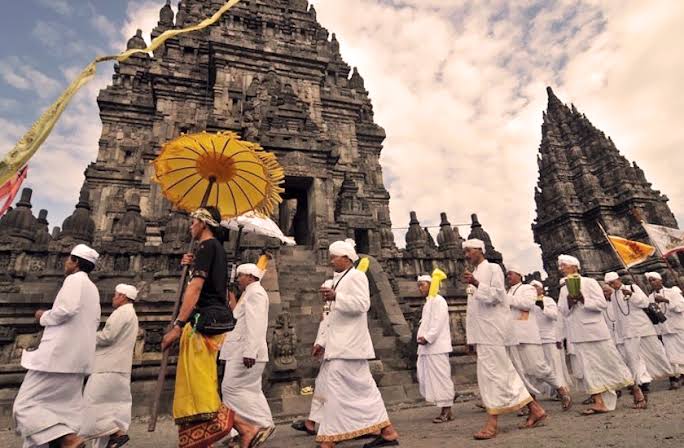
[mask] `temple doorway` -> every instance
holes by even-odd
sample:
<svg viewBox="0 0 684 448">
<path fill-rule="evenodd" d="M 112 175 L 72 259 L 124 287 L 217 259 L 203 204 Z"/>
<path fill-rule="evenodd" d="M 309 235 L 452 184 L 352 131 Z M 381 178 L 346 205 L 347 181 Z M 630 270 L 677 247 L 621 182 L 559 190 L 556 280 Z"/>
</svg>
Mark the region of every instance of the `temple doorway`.
<svg viewBox="0 0 684 448">
<path fill-rule="evenodd" d="M 279 212 L 279 225 L 284 234 L 294 238 L 298 245 L 311 245 L 313 242 L 313 229 L 314 215 L 310 205 L 313 201 L 312 192 L 313 178 L 309 177 L 291 176 L 286 176 L 284 184 L 285 191 L 282 195 L 283 201 L 280 205 Z"/>
</svg>

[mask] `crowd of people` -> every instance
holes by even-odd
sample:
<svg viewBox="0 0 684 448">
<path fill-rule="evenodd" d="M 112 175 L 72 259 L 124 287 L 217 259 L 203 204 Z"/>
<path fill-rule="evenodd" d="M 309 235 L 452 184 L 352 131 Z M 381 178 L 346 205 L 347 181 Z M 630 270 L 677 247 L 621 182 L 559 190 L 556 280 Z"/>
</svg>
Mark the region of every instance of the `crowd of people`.
<svg viewBox="0 0 684 448">
<path fill-rule="evenodd" d="M 651 293 L 647 296 L 637 284 L 625 285 L 617 273 L 606 272 L 603 285 L 591 278 L 580 276 L 580 261 L 572 256 L 560 255 L 558 269 L 579 288 L 562 283 L 557 301 L 547 296 L 542 282 L 523 283 L 523 272 L 515 267 L 503 268 L 486 260 L 484 242 L 473 238 L 462 243 L 469 268 L 463 276 L 467 294 L 466 333 L 468 346 L 476 355 L 481 407 L 488 413 L 484 426 L 473 436 L 480 441 L 497 437 L 498 415 L 515 412 L 526 418 L 519 429 L 532 429 L 545 423 L 547 413 L 539 402 L 542 396 L 559 400 L 565 412 L 573 406 L 572 389 L 589 394 L 583 416 L 614 411 L 619 393 L 626 388 L 632 393 L 634 409 L 646 409 L 650 382 L 662 377 L 669 378 L 672 390 L 678 388 L 684 371 L 684 299 L 677 288 L 665 288 L 659 273 L 647 273 Z M 178 429 L 178 445 L 183 448 L 210 447 L 233 436 L 241 448 L 257 448 L 272 436 L 275 426 L 262 386 L 262 375 L 269 360 L 267 342 L 269 298 L 261 283 L 265 271 L 256 264 L 241 264 L 237 269 L 238 297 L 228 290 L 228 271 L 219 211 L 209 206 L 192 213 L 190 231 L 199 248 L 183 257 L 182 264 L 191 268 L 178 316 L 161 340 L 162 351 L 179 344 L 172 414 Z M 100 295 L 90 276 L 100 256 L 91 248 L 79 243 L 64 263 L 66 278 L 50 310 L 35 312 L 36 321 L 45 329 L 38 349 L 23 352 L 21 365 L 28 370 L 14 403 L 13 416 L 25 447 L 79 447 L 118 448 L 129 442 L 128 430 L 131 420 L 131 367 L 139 325 L 134 306 L 139 292 L 133 285 L 117 285 L 112 300 L 113 311 L 100 331 Z M 324 311 L 311 355 L 321 361 L 308 418 L 294 422 L 291 427 L 315 437 L 318 447 L 330 448 L 346 440 L 368 438 L 365 448 L 399 445 L 399 434 L 392 424 L 368 363 L 375 358 L 367 317 L 371 304 L 367 274 L 356 268 L 359 259 L 352 240 L 333 242 L 328 249 L 334 275 L 319 288 Z M 420 394 L 440 410 L 432 423 L 443 424 L 453 420 L 454 387 L 449 359 L 452 347 L 448 304 L 438 293 L 431 293 L 432 276 L 420 275 L 416 287 L 425 300 L 417 334 L 418 356 L 416 368 Z M 220 387 L 217 358 L 226 362 Z"/>
</svg>

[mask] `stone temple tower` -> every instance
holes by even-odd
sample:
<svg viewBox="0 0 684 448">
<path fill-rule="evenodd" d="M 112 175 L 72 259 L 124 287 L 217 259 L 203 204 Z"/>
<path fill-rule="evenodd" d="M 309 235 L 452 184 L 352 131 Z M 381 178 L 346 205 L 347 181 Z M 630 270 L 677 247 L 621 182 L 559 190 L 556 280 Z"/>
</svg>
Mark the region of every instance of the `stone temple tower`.
<svg viewBox="0 0 684 448">
<path fill-rule="evenodd" d="M 618 150 L 612 140 L 599 130 L 573 105 L 569 107 L 561 102 L 549 86 L 547 111 L 543 114 L 542 137 L 538 155 L 539 177 L 535 193 L 537 219 L 532 225 L 535 241 L 542 247 L 544 268 L 549 275 L 549 286 L 555 286 L 559 277 L 556 260 L 559 254 L 566 253 L 580 258 L 586 275 L 598 277 L 609 270 L 617 270 L 622 268 L 596 223 L 601 223 L 608 233 L 647 242 L 647 236 L 632 212 L 637 209 L 646 221 L 676 228 L 677 223 L 667 204 L 668 198 L 653 188 L 637 164 L 629 162 Z M 661 268 L 660 263 L 654 259 L 635 268 L 637 272 Z"/>
</svg>

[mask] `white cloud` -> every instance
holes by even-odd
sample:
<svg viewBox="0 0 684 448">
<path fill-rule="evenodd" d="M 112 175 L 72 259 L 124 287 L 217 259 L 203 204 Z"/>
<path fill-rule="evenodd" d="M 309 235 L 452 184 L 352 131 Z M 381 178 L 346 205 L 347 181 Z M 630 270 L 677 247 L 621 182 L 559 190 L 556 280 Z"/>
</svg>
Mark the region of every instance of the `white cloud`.
<svg viewBox="0 0 684 448">
<path fill-rule="evenodd" d="M 59 14 L 66 16 L 71 15 L 73 11 L 67 0 L 38 0 L 38 3 L 43 6 L 50 9 Z"/>
<path fill-rule="evenodd" d="M 60 82 L 43 73 L 26 62 L 22 58 L 13 56 L 0 59 L 0 77 L 8 84 L 12 87 L 22 90 L 30 90 L 34 92 L 41 98 L 48 98 L 53 96 L 60 88 Z"/>
<path fill-rule="evenodd" d="M 637 160 L 651 179 L 674 199 L 670 205 L 678 212 L 677 204 L 684 201 L 684 186 L 671 168 L 673 160 L 682 163 L 684 156 L 672 157 L 675 148 L 684 145 L 684 134 L 679 123 L 684 99 L 679 92 L 684 66 L 684 56 L 676 46 L 683 38 L 684 3 L 599 1 L 509 2 L 502 0 L 472 2 L 444 0 L 350 0 L 343 2 L 322 0 L 314 1 L 320 22 L 338 36 L 344 59 L 359 68 L 373 101 L 376 121 L 388 131 L 381 163 L 389 182 L 393 226 L 406 227 L 410 210 L 416 210 L 422 225 L 437 225 L 440 211 L 446 211 L 452 223 L 468 221 L 470 213 L 475 211 L 506 259 L 530 270 L 542 268 L 538 246 L 534 244 L 530 225 L 535 216 L 533 190 L 537 177 L 536 157 L 541 135 L 541 116 L 546 104 L 545 85 L 552 85 L 563 101 L 572 102 L 613 139 L 626 156 Z M 469 231 L 461 227 L 462 237 Z"/>
</svg>

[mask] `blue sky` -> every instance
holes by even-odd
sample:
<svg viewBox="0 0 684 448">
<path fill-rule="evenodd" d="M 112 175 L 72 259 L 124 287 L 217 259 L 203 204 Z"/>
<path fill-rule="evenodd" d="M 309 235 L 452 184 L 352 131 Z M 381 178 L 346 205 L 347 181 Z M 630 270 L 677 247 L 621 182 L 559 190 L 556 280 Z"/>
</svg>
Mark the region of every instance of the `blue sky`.
<svg viewBox="0 0 684 448">
<path fill-rule="evenodd" d="M 684 218 L 684 186 L 679 176 L 684 159 L 684 132 L 681 125 L 684 96 L 680 94 L 684 68 L 684 54 L 679 47 L 684 40 L 684 2 L 625 0 L 533 0 L 525 3 L 500 0 L 314 0 L 320 22 L 337 36 L 345 61 L 359 68 L 373 101 L 376 121 L 388 131 L 381 162 L 390 194 L 393 226 L 406 227 L 411 209 L 416 211 L 423 225 L 438 225 L 440 211 L 446 211 L 452 223 L 466 222 L 475 211 L 506 259 L 530 271 L 542 265 L 529 227 L 535 215 L 533 193 L 537 177 L 536 156 L 540 139 L 541 116 L 546 104 L 545 86 L 551 85 L 563 102 L 572 103 L 612 139 L 626 158 L 637 161 L 650 181 L 670 197 L 670 205 L 681 223 Z M 147 39 L 165 0 L 28 0 L 4 2 L 0 22 L 4 35 L 0 43 L 0 154 L 9 149 L 38 115 L 59 94 L 70 78 L 97 54 L 118 52 L 139 27 Z M 86 165 L 96 157 L 100 126 L 96 102 L 97 92 L 111 81 L 111 64 L 100 65 L 97 77 L 81 91 L 31 165 L 27 185 L 34 188 L 33 209 L 48 208 L 50 225 L 59 225 L 74 208 Z M 403 234 L 397 233 L 397 244 L 402 245 Z"/>
</svg>

